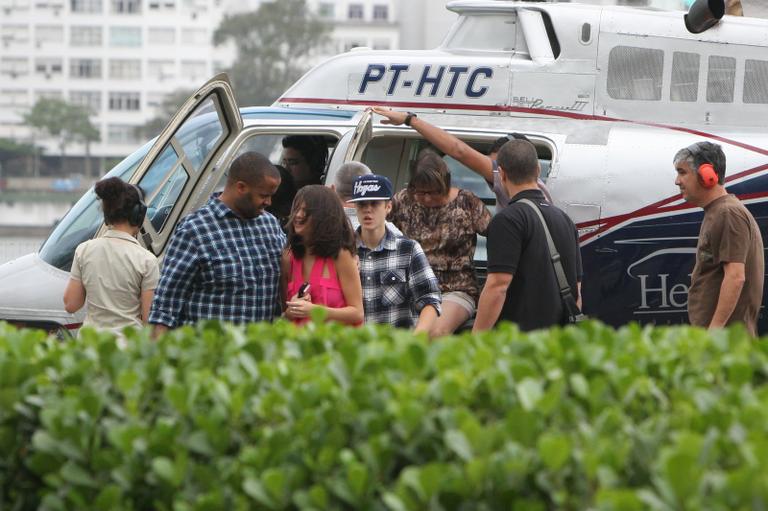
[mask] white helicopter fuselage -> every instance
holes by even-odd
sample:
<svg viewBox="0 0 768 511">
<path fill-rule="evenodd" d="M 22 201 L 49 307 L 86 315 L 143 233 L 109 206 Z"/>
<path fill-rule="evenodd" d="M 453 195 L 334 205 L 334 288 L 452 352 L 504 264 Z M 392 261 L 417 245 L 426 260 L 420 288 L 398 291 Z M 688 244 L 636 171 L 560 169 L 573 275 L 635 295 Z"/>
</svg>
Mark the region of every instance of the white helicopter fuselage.
<svg viewBox="0 0 768 511">
<path fill-rule="evenodd" d="M 330 59 L 308 72 L 269 108 L 237 110 L 226 77 L 215 77 L 188 101 L 158 138 L 127 158 L 112 173 L 145 188 L 150 208 L 141 242 L 161 257 L 176 221 L 204 203 L 234 156 L 247 149 L 278 157 L 280 137 L 290 134 L 321 134 L 332 149 L 325 182 L 331 183 L 340 164 L 359 159 L 401 188 L 408 182 L 410 164 L 425 143 L 411 128 L 386 126 L 373 120 L 365 108 L 376 105 L 409 110 L 483 150 L 498 137 L 514 131 L 526 134 L 537 147 L 545 180 L 555 201 L 576 221 L 582 245 L 584 306 L 588 314 L 615 325 L 631 321 L 673 323 L 686 322 L 687 294 L 702 211 L 684 203 L 674 182 L 673 155 L 681 148 L 704 139 L 721 144 L 727 156 L 727 187 L 745 202 L 758 221 L 765 238 L 768 233 L 768 131 L 768 21 L 726 16 L 716 26 L 698 35 L 687 32 L 682 13 L 598 6 L 491 1 L 450 3 L 449 7 L 461 15 L 441 47 L 430 51 L 353 51 Z M 86 196 L 46 243 L 40 253 L 0 267 L 0 319 L 42 325 L 44 320 L 75 329 L 83 316 L 54 313 L 67 277 L 74 244 L 104 231 L 98 220 L 74 221 L 93 215 Z M 493 202 L 486 184 L 466 168 L 453 166 L 455 182 Z M 160 165 L 169 143 L 180 153 L 198 151 L 195 158 L 179 156 L 176 167 Z M 481 271 L 486 261 L 481 242 L 476 258 Z M 195 117 L 198 107 L 210 99 L 205 116 Z M 768 320 L 760 318 L 759 331 L 768 331 Z M 213 122 L 217 139 L 206 134 Z M 22 292 L 15 290 L 21 279 L 27 283 Z"/>
</svg>

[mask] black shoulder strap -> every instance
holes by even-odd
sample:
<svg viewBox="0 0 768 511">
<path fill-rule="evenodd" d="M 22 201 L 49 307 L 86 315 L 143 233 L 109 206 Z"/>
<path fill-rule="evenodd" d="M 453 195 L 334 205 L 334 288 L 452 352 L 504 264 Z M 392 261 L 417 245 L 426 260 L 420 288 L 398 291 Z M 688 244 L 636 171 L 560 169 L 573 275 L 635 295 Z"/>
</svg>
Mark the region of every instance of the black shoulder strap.
<svg viewBox="0 0 768 511">
<path fill-rule="evenodd" d="M 560 256 L 557 250 L 545 219 L 539 208 L 535 203 L 528 199 L 520 199 L 518 202 L 524 203 L 533 209 L 540 221 L 545 233 L 552 263 L 558 284 L 560 295 L 569 316 L 569 321 L 572 322 L 582 319 L 583 317 L 572 294 L 570 286 L 565 275 Z"/>
<path fill-rule="evenodd" d="M 566 295 L 571 296 L 571 290 L 564 271 L 559 253 L 558 253 L 547 224 L 538 206 L 528 199 L 520 199 L 518 202 L 526 204 L 533 209 L 540 221 L 545 233 L 552 262 L 560 290 L 560 294 L 564 299 Z"/>
</svg>

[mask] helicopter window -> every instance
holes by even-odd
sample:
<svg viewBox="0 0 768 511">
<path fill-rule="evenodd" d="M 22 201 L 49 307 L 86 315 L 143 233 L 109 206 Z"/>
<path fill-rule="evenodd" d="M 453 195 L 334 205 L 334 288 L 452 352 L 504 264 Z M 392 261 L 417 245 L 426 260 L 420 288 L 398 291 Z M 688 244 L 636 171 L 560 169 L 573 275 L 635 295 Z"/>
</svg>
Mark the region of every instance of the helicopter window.
<svg viewBox="0 0 768 511">
<path fill-rule="evenodd" d="M 591 24 L 587 23 L 584 23 L 581 28 L 580 39 L 582 43 L 587 44 L 591 41 Z"/>
<path fill-rule="evenodd" d="M 159 232 L 162 228 L 165 222 L 189 177 L 184 168 L 180 163 L 178 155 L 172 146 L 167 145 L 160 155 L 149 168 L 138 184 L 147 198 L 147 215 L 155 230 Z"/>
<path fill-rule="evenodd" d="M 492 15 L 474 15 L 465 17 L 456 31 L 445 46 L 450 49 L 462 49 L 492 51 L 515 51 L 516 33 L 516 24 L 517 20 L 515 14 L 494 14 Z"/>
<path fill-rule="evenodd" d="M 735 78 L 736 58 L 720 56 L 709 56 L 709 64 L 707 90 L 707 101 L 715 103 L 733 103 Z"/>
<path fill-rule="evenodd" d="M 662 50 L 623 46 L 616 46 L 610 51 L 608 68 L 607 91 L 611 98 L 622 100 L 645 100 L 657 101 L 661 99 L 664 54 Z"/>
<path fill-rule="evenodd" d="M 693 102 L 697 101 L 698 93 L 699 70 L 700 64 L 700 56 L 694 53 L 678 52 L 674 52 L 673 57 L 672 71 L 670 91 L 670 101 Z"/>
<path fill-rule="evenodd" d="M 750 59 L 745 61 L 745 71 L 743 97 L 743 103 L 760 103 L 764 104 L 768 103 L 768 61 L 752 60 Z"/>
<path fill-rule="evenodd" d="M 198 106 L 190 116 L 179 128 L 175 137 L 180 143 L 187 158 L 193 166 L 193 171 L 199 171 L 207 159 L 224 135 L 224 128 L 214 102 L 214 96 L 212 95 Z"/>
<path fill-rule="evenodd" d="M 95 193 L 92 188 L 74 205 L 58 224 L 46 240 L 40 250 L 39 256 L 45 262 L 63 271 L 70 271 L 76 247 L 81 243 L 93 237 L 96 232 L 103 222 L 103 215 Z M 107 174 L 104 178 L 117 176 L 126 181 L 130 179 L 140 163 L 151 147 L 151 143 L 148 143 L 127 157 Z"/>
</svg>

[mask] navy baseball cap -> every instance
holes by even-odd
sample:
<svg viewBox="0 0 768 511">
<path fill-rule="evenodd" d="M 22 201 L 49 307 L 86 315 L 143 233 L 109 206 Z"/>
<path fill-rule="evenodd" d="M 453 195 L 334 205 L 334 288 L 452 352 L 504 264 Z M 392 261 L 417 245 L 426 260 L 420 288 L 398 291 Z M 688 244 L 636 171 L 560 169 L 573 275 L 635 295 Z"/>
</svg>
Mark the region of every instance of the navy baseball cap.
<svg viewBox="0 0 768 511">
<path fill-rule="evenodd" d="M 386 176 L 374 174 L 358 176 L 353 183 L 353 192 L 350 202 L 381 200 L 390 200 L 393 194 L 391 181 Z"/>
</svg>

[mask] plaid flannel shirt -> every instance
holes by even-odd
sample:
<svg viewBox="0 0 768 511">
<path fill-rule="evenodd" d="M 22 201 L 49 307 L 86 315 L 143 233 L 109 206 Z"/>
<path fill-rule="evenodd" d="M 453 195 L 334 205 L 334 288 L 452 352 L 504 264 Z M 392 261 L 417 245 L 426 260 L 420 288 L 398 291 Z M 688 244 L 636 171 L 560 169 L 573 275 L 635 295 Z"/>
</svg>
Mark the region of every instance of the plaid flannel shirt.
<svg viewBox="0 0 768 511">
<path fill-rule="evenodd" d="M 173 327 L 196 322 L 203 319 L 217 319 L 238 323 L 272 320 L 278 308 L 279 292 L 280 260 L 286 239 L 277 219 L 266 211 L 252 219 L 242 219 L 220 200 L 218 193 L 213 195 L 206 205 L 184 218 L 179 224 L 170 241 L 162 267 L 160 282 L 155 292 L 149 322 Z"/>
<path fill-rule="evenodd" d="M 402 328 L 413 328 L 416 324 L 421 310 L 428 305 L 434 306 L 439 314 L 441 310 L 441 296 L 439 283 L 419 243 L 413 240 L 396 235 L 387 227 L 385 235 L 378 247 L 372 250 L 366 247 L 359 237 L 357 242 L 363 295 L 365 322 L 388 324 Z"/>
</svg>

